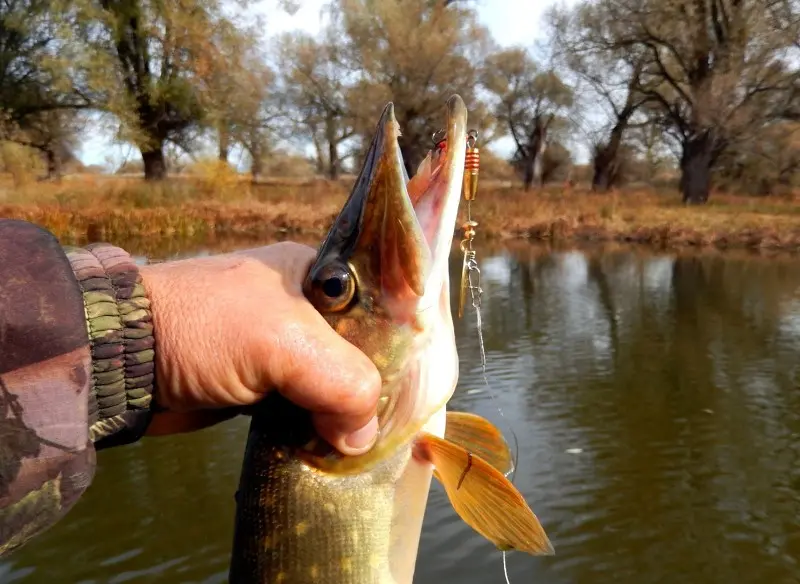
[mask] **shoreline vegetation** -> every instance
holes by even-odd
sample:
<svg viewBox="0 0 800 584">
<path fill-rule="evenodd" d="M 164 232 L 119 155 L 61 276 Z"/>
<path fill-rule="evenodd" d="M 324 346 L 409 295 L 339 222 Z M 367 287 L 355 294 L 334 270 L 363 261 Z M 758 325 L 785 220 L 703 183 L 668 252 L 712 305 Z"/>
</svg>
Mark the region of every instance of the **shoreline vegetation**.
<svg viewBox="0 0 800 584">
<path fill-rule="evenodd" d="M 263 238 L 317 241 L 323 236 L 350 191 L 352 176 L 334 182 L 320 179 L 276 179 L 253 184 L 241 175 L 179 177 L 152 184 L 133 176 L 71 175 L 56 183 L 43 181 L 14 185 L 8 177 L 0 178 L 0 216 L 34 222 L 53 232 L 64 243 L 80 244 L 100 240 L 117 241 L 148 238 L 171 238 L 183 241 L 212 237 L 251 239 Z M 705 206 L 684 206 L 674 189 L 661 190 L 633 186 L 608 193 L 592 193 L 584 186 L 550 186 L 525 192 L 508 182 L 483 180 L 471 211 L 478 224 L 478 239 L 495 243 L 525 240 L 551 242 L 629 242 L 661 248 L 701 248 L 797 251 L 800 247 L 800 208 L 794 195 L 759 197 L 714 193 Z"/>
</svg>

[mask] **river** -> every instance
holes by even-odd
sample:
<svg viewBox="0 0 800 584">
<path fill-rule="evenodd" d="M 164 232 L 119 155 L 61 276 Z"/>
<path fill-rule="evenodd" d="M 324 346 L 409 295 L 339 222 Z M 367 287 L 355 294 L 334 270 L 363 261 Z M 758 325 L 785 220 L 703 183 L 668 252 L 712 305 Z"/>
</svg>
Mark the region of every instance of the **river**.
<svg viewBox="0 0 800 584">
<path fill-rule="evenodd" d="M 520 243 L 511 249 L 479 250 L 483 280 L 483 314 L 488 386 L 483 381 L 474 311 L 455 323 L 462 371 L 450 408 L 487 415 L 518 445 L 519 458 L 515 481 L 549 533 L 557 554 L 544 559 L 509 553 L 508 568 L 511 584 L 654 584 L 663 582 L 777 584 L 800 582 L 800 260 L 786 255 L 766 258 L 744 253 L 670 253 L 618 246 L 555 250 Z M 241 418 L 192 435 L 154 439 L 100 453 L 98 474 L 88 493 L 61 523 L 0 564 L 0 582 L 87 584 L 225 583 L 232 535 L 234 494 L 248 422 Z M 504 582 L 502 555 L 455 516 L 439 484 L 433 486 L 425 518 L 415 584 Z M 167 252 L 166 256 L 193 255 L 196 247 Z M 455 254 L 451 268 L 455 280 L 461 267 Z"/>
</svg>

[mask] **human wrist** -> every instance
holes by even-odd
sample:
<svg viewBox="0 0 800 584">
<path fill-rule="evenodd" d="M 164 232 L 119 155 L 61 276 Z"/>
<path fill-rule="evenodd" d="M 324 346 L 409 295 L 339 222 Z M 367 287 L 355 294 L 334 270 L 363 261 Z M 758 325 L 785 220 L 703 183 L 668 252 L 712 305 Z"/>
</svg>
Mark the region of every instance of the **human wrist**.
<svg viewBox="0 0 800 584">
<path fill-rule="evenodd" d="M 152 418 L 153 395 L 155 384 L 155 341 L 150 304 L 138 266 L 127 252 L 115 246 L 99 243 L 80 248 L 70 248 L 66 251 L 83 296 L 87 327 L 92 355 L 92 378 L 89 402 L 89 429 L 90 437 L 98 449 L 135 442 L 144 434 Z"/>
</svg>

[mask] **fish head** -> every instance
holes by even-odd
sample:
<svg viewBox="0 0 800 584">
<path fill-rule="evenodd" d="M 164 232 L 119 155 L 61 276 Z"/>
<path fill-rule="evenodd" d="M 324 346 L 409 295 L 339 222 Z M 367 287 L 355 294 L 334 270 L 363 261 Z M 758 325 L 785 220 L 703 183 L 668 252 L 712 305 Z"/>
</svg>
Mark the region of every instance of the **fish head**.
<svg viewBox="0 0 800 584">
<path fill-rule="evenodd" d="M 304 294 L 337 333 L 364 352 L 379 369 L 382 379 L 382 391 L 378 409 L 379 437 L 373 449 L 364 455 L 344 458 L 331 452 L 315 461 L 316 466 L 342 471 L 358 471 L 385 457 L 416 434 L 430 416 L 443 407 L 452 395 L 457 377 L 457 363 L 450 305 L 448 264 L 460 199 L 464 168 L 467 114 L 465 104 L 458 95 L 447 101 L 446 148 L 430 153 L 409 182 L 398 142 L 400 131 L 391 102 L 383 111 L 360 172 L 351 193 L 324 240 L 304 282 Z M 432 388 L 429 375 L 444 351 L 449 381 L 439 388 Z"/>
</svg>

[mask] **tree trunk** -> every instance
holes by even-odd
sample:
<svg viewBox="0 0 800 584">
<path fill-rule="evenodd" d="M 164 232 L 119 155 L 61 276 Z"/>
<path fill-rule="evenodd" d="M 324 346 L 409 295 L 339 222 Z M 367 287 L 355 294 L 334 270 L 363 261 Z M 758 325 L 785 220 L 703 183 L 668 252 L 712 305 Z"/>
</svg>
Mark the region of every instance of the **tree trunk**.
<svg viewBox="0 0 800 584">
<path fill-rule="evenodd" d="M 318 175 L 324 175 L 326 170 L 325 165 L 325 159 L 323 153 L 323 145 L 318 133 L 316 126 L 311 126 L 311 134 L 316 156 L 316 171 Z"/>
<path fill-rule="evenodd" d="M 613 186 L 616 176 L 616 168 L 615 153 L 607 152 L 607 147 L 603 147 L 596 155 L 594 161 L 594 169 L 592 181 L 592 191 L 599 192 L 607 192 Z"/>
<path fill-rule="evenodd" d="M 520 153 L 523 173 L 523 189 L 527 192 L 535 181 L 539 187 L 543 186 L 543 160 L 546 149 L 546 141 L 547 127 L 550 123 L 545 121 L 541 115 L 537 115 L 534 123 L 534 127 L 528 139 L 528 143 Z"/>
<path fill-rule="evenodd" d="M 47 180 L 60 180 L 62 176 L 62 169 L 61 160 L 59 155 L 55 148 L 51 147 L 45 150 L 45 154 L 47 162 Z"/>
<path fill-rule="evenodd" d="M 166 179 L 166 166 L 163 148 L 163 141 L 157 147 L 141 151 L 142 158 L 144 169 L 145 180 L 149 180 L 156 181 Z"/>
<path fill-rule="evenodd" d="M 332 112 L 328 112 L 325 120 L 324 129 L 324 139 L 327 146 L 327 162 L 326 175 L 329 180 L 336 180 L 339 175 L 338 139 L 339 130 L 337 116 Z"/>
<path fill-rule="evenodd" d="M 220 162 L 228 162 L 229 155 L 230 145 L 229 135 L 226 129 L 221 128 L 219 131 L 218 158 Z"/>
<path fill-rule="evenodd" d="M 535 156 L 526 155 L 522 160 L 523 170 L 523 189 L 525 192 L 529 191 L 534 179 L 535 169 Z"/>
<path fill-rule="evenodd" d="M 711 170 L 713 155 L 713 139 L 709 131 L 705 131 L 689 138 L 683 145 L 683 151 L 681 159 L 681 169 L 680 188 L 682 195 L 682 199 L 685 204 L 703 204 L 707 202 L 710 193 L 711 179 Z"/>
<path fill-rule="evenodd" d="M 263 159 L 262 154 L 260 150 L 254 149 L 251 153 L 251 174 L 253 183 L 257 183 L 259 178 L 263 175 Z"/>
<path fill-rule="evenodd" d="M 330 139 L 328 141 L 328 178 L 331 180 L 337 180 L 339 173 L 339 168 L 338 149 L 334 140 Z"/>
<path fill-rule="evenodd" d="M 535 136 L 535 139 L 532 148 L 534 153 L 533 168 L 533 179 L 540 188 L 544 185 L 544 157 L 546 150 L 546 128 L 542 127 Z"/>
<path fill-rule="evenodd" d="M 619 169 L 618 158 L 619 148 L 621 144 L 623 133 L 627 122 L 618 121 L 612 130 L 609 139 L 607 143 L 598 148 L 593 161 L 594 170 L 592 182 L 592 191 L 607 192 L 617 182 Z"/>
</svg>

